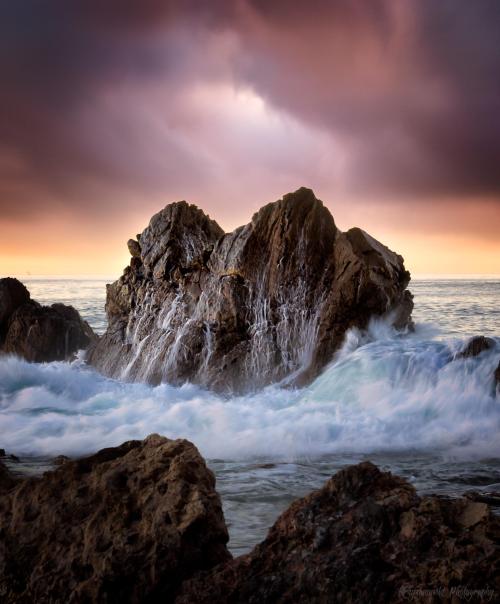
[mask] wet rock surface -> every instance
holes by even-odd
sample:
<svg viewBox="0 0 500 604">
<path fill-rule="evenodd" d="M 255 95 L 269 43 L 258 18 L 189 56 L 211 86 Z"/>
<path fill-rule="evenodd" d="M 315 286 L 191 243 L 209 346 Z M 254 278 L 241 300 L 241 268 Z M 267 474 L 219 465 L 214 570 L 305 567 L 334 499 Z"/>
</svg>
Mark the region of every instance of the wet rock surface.
<svg viewBox="0 0 500 604">
<path fill-rule="evenodd" d="M 50 306 L 43 306 L 30 298 L 29 292 L 24 285 L 15 279 L 9 278 L 0 279 L 0 352 L 17 355 L 29 361 L 38 362 L 47 362 L 71 359 L 78 350 L 87 348 L 89 344 L 97 338 L 89 325 L 84 321 L 73 307 L 60 304 L 54 304 Z"/>
<path fill-rule="evenodd" d="M 457 358 L 471 358 L 477 356 L 483 352 L 489 350 L 495 346 L 495 341 L 491 338 L 483 336 L 476 336 L 470 340 L 464 350 L 460 352 L 457 356 Z"/>
<path fill-rule="evenodd" d="M 500 519 L 492 514 L 485 503 L 461 499 L 454 500 L 435 496 L 418 497 L 412 486 L 402 479 L 381 471 L 371 463 L 366 462 L 339 472 L 320 490 L 292 504 L 273 526 L 265 540 L 250 553 L 199 575 L 184 584 L 177 603 L 212 603 L 337 602 L 341 603 L 370 602 L 376 603 L 418 601 L 462 602 L 471 598 L 462 594 L 481 593 L 484 600 L 497 601 L 500 594 Z M 436 598 L 425 599 L 429 593 L 434 593 Z"/>
<path fill-rule="evenodd" d="M 181 582 L 195 573 L 230 559 L 226 546 L 228 536 L 214 479 L 194 445 L 184 440 L 170 440 L 153 434 L 144 441 L 131 441 L 115 448 L 105 449 L 90 457 L 65 463 L 61 467 L 38 478 L 14 480 L 0 462 L 0 602 L 5 603 L 45 603 L 82 602 L 103 603 L 172 602 Z"/>
<path fill-rule="evenodd" d="M 171 204 L 152 218 L 150 224 L 137 239 L 127 242 L 132 258 L 122 277 L 108 287 L 106 304 L 109 326 L 105 335 L 89 350 L 88 361 L 107 376 L 137 381 L 182 383 L 188 381 L 223 392 L 253 390 L 274 382 L 302 385 L 313 379 L 332 358 L 350 327 L 365 327 L 371 317 L 391 312 L 393 321 L 399 328 L 408 324 L 413 306 L 411 295 L 406 289 L 410 278 L 401 258 L 357 227 L 344 233 L 338 230 L 330 213 L 309 189 L 304 188 L 262 208 L 250 223 L 227 234 L 197 207 L 181 202 Z"/>
<path fill-rule="evenodd" d="M 483 336 L 474 336 L 468 343 L 462 351 L 455 355 L 455 359 L 463 359 L 474 358 L 487 351 L 495 348 L 495 339 Z M 493 373 L 493 394 L 494 396 L 500 386 L 500 360 L 498 366 Z"/>
</svg>

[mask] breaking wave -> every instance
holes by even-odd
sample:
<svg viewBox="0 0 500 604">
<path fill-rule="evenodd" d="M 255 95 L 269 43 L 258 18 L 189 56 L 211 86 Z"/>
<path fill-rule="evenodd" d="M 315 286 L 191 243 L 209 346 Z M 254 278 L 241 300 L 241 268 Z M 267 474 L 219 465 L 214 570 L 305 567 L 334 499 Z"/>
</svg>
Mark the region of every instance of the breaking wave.
<svg viewBox="0 0 500 604">
<path fill-rule="evenodd" d="M 475 358 L 455 360 L 456 353 L 464 347 L 466 340 L 458 338 L 444 340 L 435 337 L 428 327 L 418 326 L 414 334 L 402 335 L 380 322 L 373 322 L 368 332 L 350 331 L 334 362 L 308 387 L 298 390 L 270 387 L 250 395 L 226 398 L 191 385 L 176 387 L 165 384 L 154 387 L 111 380 L 99 375 L 80 360 L 73 363 L 31 364 L 13 357 L 0 358 L 0 446 L 17 455 L 78 455 L 157 432 L 173 438 L 189 438 L 209 459 L 240 459 L 258 457 L 290 459 L 336 453 L 417 450 L 438 450 L 450 455 L 478 457 L 500 455 L 500 397 L 495 396 L 492 376 L 500 355 L 500 338 L 495 339 L 495 347 Z"/>
</svg>

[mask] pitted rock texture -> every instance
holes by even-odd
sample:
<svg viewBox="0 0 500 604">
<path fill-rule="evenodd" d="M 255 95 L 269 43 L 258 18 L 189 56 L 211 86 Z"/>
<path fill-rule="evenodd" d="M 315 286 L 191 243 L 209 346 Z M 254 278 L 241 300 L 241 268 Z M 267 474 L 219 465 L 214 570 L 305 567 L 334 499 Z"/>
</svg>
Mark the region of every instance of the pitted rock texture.
<svg viewBox="0 0 500 604">
<path fill-rule="evenodd" d="M 414 601 L 458 603 L 469 601 L 473 592 L 477 601 L 498 601 L 500 594 L 500 519 L 493 515 L 486 504 L 464 499 L 451 499 L 435 496 L 418 497 L 412 486 L 402 479 L 381 471 L 371 463 L 366 462 L 339 472 L 320 490 L 292 504 L 269 531 L 267 538 L 250 553 L 185 582 L 176 604 L 224 604 L 325 603 L 354 604 L 360 602 L 380 604 Z"/>
<path fill-rule="evenodd" d="M 392 320 L 399 328 L 409 324 L 413 304 L 411 294 L 406 290 L 410 277 L 400 257 L 356 227 L 344 233 L 338 230 L 330 213 L 309 189 L 304 188 L 262 208 L 250 223 L 227 234 L 197 207 L 181 202 L 171 204 L 154 216 L 137 241 L 127 242 L 132 258 L 122 277 L 107 288 L 108 331 L 88 353 L 88 361 L 106 375 L 134 381 L 182 383 L 188 381 L 222 392 L 255 390 L 271 383 L 302 385 L 313 379 L 332 358 L 350 327 L 366 327 L 370 317 L 392 313 Z"/>
<path fill-rule="evenodd" d="M 38 362 L 46 362 L 66 360 L 71 359 L 78 350 L 87 348 L 89 344 L 97 338 L 89 325 L 84 321 L 73 307 L 57 303 L 50 306 L 43 306 L 30 298 L 30 293 L 23 284 L 16 279 L 3 277 L 0 281 L 0 352 L 18 355 L 29 361 Z"/>
<path fill-rule="evenodd" d="M 170 440 L 153 434 L 144 441 L 131 441 L 115 448 L 105 449 L 90 457 L 66 463 L 56 470 L 42 476 L 14 481 L 4 476 L 6 470 L 0 463 L 0 601 L 5 604 L 35 603 L 40 604 L 78 603 L 113 604 L 159 602 L 172 602 L 180 583 L 194 573 L 231 559 L 226 547 L 228 537 L 219 498 L 215 490 L 215 478 L 194 446 L 186 440 Z"/>
</svg>

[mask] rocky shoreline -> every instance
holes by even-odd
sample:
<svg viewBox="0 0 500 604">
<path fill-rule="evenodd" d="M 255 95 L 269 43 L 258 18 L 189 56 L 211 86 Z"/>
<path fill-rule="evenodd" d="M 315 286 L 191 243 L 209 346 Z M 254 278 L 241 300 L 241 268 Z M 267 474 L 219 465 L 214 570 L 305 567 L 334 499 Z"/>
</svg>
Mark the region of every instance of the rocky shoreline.
<svg viewBox="0 0 500 604">
<path fill-rule="evenodd" d="M 292 504 L 276 521 L 265 540 L 246 555 L 233 559 L 227 549 L 228 535 L 213 475 L 192 443 L 152 435 L 143 441 L 132 441 L 85 458 L 66 461 L 41 477 L 23 478 L 12 475 L 0 461 L 0 598 L 5 603 L 37 602 L 175 602 L 179 603 L 218 602 L 404 602 L 410 593 L 439 593 L 441 599 L 421 598 L 417 601 L 462 602 L 459 593 L 483 594 L 482 600 L 495 601 L 500 593 L 500 520 L 483 500 L 418 495 L 409 483 L 366 462 L 339 471 L 318 490 Z"/>
</svg>

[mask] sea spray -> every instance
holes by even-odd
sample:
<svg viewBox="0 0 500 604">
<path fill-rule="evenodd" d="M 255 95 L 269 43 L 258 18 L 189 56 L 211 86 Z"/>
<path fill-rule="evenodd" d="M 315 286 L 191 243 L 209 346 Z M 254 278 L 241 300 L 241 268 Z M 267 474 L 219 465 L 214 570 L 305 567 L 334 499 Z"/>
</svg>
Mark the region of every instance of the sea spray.
<svg viewBox="0 0 500 604">
<path fill-rule="evenodd" d="M 247 396 L 222 397 L 188 384 L 177 388 L 164 383 L 155 387 L 116 381 L 102 377 L 79 360 L 73 363 L 30 364 L 15 358 L 4 357 L 0 361 L 0 445 L 13 453 L 34 455 L 81 454 L 155 432 L 174 438 L 187 438 L 194 441 L 207 458 L 244 459 L 270 457 L 285 460 L 329 454 L 419 450 L 438 451 L 464 456 L 500 455 L 500 400 L 494 396 L 492 376 L 500 354 L 500 340 L 495 338 L 495 347 L 475 358 L 455 359 L 455 355 L 467 342 L 463 339 L 438 339 L 430 337 L 428 328 L 418 326 L 414 334 L 400 335 L 381 322 L 373 322 L 366 332 L 351 331 L 333 363 L 307 388 L 297 390 L 273 386 Z"/>
</svg>

